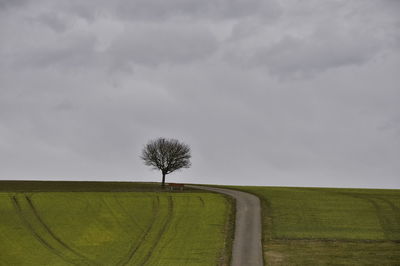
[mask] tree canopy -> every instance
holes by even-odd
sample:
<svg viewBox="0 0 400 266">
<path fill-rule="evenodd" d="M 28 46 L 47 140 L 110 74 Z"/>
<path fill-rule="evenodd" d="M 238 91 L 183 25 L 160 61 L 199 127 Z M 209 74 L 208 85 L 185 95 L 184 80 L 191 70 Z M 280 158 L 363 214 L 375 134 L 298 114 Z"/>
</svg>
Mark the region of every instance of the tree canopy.
<svg viewBox="0 0 400 266">
<path fill-rule="evenodd" d="M 149 166 L 156 170 L 160 170 L 162 173 L 162 186 L 165 186 L 165 175 L 166 175 L 180 169 L 185 168 L 189 168 L 191 165 L 190 159 L 191 155 L 190 147 L 186 144 L 174 139 L 159 138 L 154 140 L 149 141 L 145 146 L 142 151 L 141 159 L 143 159 L 145 165 Z"/>
</svg>

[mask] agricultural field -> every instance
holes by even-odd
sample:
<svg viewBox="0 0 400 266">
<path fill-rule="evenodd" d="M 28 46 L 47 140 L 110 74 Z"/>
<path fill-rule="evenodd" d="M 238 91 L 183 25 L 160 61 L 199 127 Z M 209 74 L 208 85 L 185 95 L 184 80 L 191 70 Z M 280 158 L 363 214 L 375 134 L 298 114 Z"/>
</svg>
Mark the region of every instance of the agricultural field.
<svg viewBox="0 0 400 266">
<path fill-rule="evenodd" d="M 261 200 L 263 215 L 263 237 L 264 259 L 267 265 L 400 265 L 400 190 L 354 189 L 306 188 L 266 187 L 230 187 L 256 194 Z"/>
<path fill-rule="evenodd" d="M 0 195 L 0 265 L 205 265 L 225 265 L 229 264 L 230 241 L 232 230 L 230 222 L 232 218 L 232 201 L 219 194 L 198 192 L 155 192 L 158 186 L 149 184 L 130 187 L 133 192 L 82 192 L 82 186 L 69 183 L 71 189 L 76 188 L 80 192 L 50 192 L 57 184 L 44 182 L 44 191 L 28 191 L 28 186 L 13 187 L 14 191 L 6 191 L 11 185 L 3 183 Z M 85 185 L 101 191 L 105 185 L 101 184 Z M 150 192 L 139 191 L 149 188 Z M 41 186 L 35 183 L 38 190 Z M 117 186 L 116 190 L 122 190 Z"/>
</svg>

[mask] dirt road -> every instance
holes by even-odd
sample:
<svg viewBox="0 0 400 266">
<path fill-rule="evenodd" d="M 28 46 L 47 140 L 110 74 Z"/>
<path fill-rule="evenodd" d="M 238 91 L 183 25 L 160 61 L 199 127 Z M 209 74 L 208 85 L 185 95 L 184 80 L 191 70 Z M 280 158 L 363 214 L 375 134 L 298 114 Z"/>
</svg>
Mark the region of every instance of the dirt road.
<svg viewBox="0 0 400 266">
<path fill-rule="evenodd" d="M 261 237 L 262 233 L 261 226 L 261 212 L 259 199 L 255 196 L 244 192 L 233 190 L 218 188 L 203 186 L 194 186 L 190 185 L 190 187 L 212 191 L 225 194 L 231 196 L 236 199 L 236 214 L 235 233 L 233 247 L 232 262 L 231 266 L 259 266 L 263 265 Z"/>
</svg>

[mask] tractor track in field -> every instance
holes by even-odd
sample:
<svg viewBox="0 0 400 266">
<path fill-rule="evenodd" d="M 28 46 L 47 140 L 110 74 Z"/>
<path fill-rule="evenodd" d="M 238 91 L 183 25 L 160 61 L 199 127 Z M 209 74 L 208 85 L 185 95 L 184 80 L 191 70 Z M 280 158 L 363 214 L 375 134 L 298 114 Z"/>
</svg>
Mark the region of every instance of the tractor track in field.
<svg viewBox="0 0 400 266">
<path fill-rule="evenodd" d="M 168 230 L 171 232 L 173 232 L 172 237 L 170 237 L 166 243 L 162 246 L 159 249 L 159 253 L 163 253 L 161 252 L 172 243 L 177 237 L 179 229 L 178 228 L 180 224 L 187 217 L 187 212 L 185 212 L 179 216 L 178 217 L 174 222 L 174 226 L 170 226 L 172 227 Z M 185 204 L 188 205 L 190 198 L 188 198 L 186 202 L 185 200 Z M 201 198 L 200 196 L 199 198 Z M 172 220 L 172 217 L 171 218 Z"/>
<path fill-rule="evenodd" d="M 120 202 L 119 197 L 118 197 L 115 195 L 113 196 L 115 201 L 120 208 L 129 218 L 143 233 L 145 230 L 131 214 L 131 213 L 127 211 L 124 205 Z"/>
<path fill-rule="evenodd" d="M 396 227 L 399 227 L 400 215 L 400 209 L 396 206 L 390 201 L 375 195 L 368 195 L 355 193 L 343 192 L 329 192 L 347 196 L 367 201 L 375 208 L 376 213 L 379 223 L 382 227 L 383 233 L 387 239 L 387 240 L 392 241 L 399 241 L 400 236 Z M 390 216 L 387 215 L 387 211 L 383 210 L 382 204 L 386 204 L 393 212 L 395 216 L 395 220 Z"/>
<path fill-rule="evenodd" d="M 157 196 L 155 201 L 153 198 L 153 215 L 150 224 L 141 236 L 139 241 L 134 243 L 131 247 L 129 252 L 125 259 L 119 261 L 116 265 L 121 266 L 128 264 L 129 262 L 133 257 L 138 249 L 141 245 L 146 239 L 147 235 L 151 232 L 151 230 L 153 227 L 157 217 L 157 215 L 159 211 L 160 205 L 160 201 L 158 196 Z"/>
<path fill-rule="evenodd" d="M 380 205 L 376 200 L 375 198 L 362 198 L 365 200 L 369 202 L 374 207 L 376 211 L 377 217 L 382 228 L 384 234 L 387 239 L 390 239 L 391 235 L 390 236 L 391 226 L 390 220 L 386 217 L 385 218 L 385 213 L 382 209 Z"/>
<path fill-rule="evenodd" d="M 168 212 L 162 227 L 160 231 L 158 232 L 157 236 L 153 242 L 154 244 L 147 254 L 146 255 L 142 263 L 140 263 L 141 266 L 146 265 L 154 251 L 157 247 L 160 242 L 160 240 L 167 228 L 170 224 L 172 219 L 174 206 L 173 201 L 171 196 L 169 196 L 168 199 Z"/>
<path fill-rule="evenodd" d="M 36 231 L 36 227 L 32 225 L 32 221 L 25 215 L 19 200 L 16 196 L 10 196 L 15 209 L 26 228 L 31 232 L 35 239 L 50 251 L 59 257 L 64 261 L 76 265 L 81 265 L 83 264 L 88 265 L 92 265 L 96 264 L 87 258 L 83 255 L 77 252 L 71 248 L 51 231 L 51 230 L 43 220 L 42 220 L 29 196 L 24 195 L 24 199 L 28 205 L 28 209 L 29 208 L 33 214 L 38 225 L 42 227 L 46 232 L 48 239 L 43 235 Z M 63 247 L 62 248 L 73 254 L 73 256 L 78 257 L 79 263 L 76 262 L 76 260 L 72 259 L 68 256 L 63 251 L 58 248 L 54 246 L 55 242 Z"/>
<path fill-rule="evenodd" d="M 199 201 L 201 202 L 201 205 L 204 209 L 205 205 L 204 199 L 200 196 L 198 196 Z"/>
<path fill-rule="evenodd" d="M 397 242 L 396 243 L 400 242 L 400 233 L 398 233 L 398 229 L 396 229 L 400 227 L 399 220 L 400 222 L 400 208 L 398 207 L 389 200 L 381 197 L 375 194 L 367 194 L 347 192 L 331 191 L 326 191 L 325 193 L 335 194 L 354 198 L 366 201 L 374 207 L 378 221 L 386 238 L 387 241 Z M 392 216 L 387 214 L 387 211 L 383 210 L 382 206 L 385 206 L 382 204 L 386 204 L 392 211 L 395 217 L 393 220 Z M 317 192 L 311 188 L 301 188 L 307 190 Z M 371 242 L 376 242 L 373 240 L 365 240 Z M 386 241 L 384 240 L 377 240 L 380 241 Z"/>
<path fill-rule="evenodd" d="M 43 220 L 39 214 L 30 197 L 29 196 L 25 196 L 26 199 L 33 212 L 37 219 L 46 230 L 50 236 L 54 239 L 66 249 L 82 259 L 86 260 L 86 261 L 91 263 L 88 264 L 93 264 L 93 262 L 88 258 L 82 254 L 81 254 L 73 249 L 56 235 L 50 228 Z"/>
<path fill-rule="evenodd" d="M 35 231 L 31 224 L 28 222 L 24 215 L 21 207 L 16 196 L 11 196 L 11 200 L 16 211 L 21 220 L 25 226 L 31 233 L 34 237 L 36 239 L 45 247 L 63 260 L 69 263 L 71 262 L 66 258 L 51 245 Z"/>
<path fill-rule="evenodd" d="M 108 200 L 105 199 L 103 195 L 101 196 L 100 197 L 102 202 L 103 202 L 102 206 L 103 205 L 108 209 L 108 213 L 110 213 L 113 218 L 119 226 L 121 228 L 127 233 L 129 233 L 129 231 L 127 229 L 121 221 L 119 217 L 115 213 L 115 212 L 114 208 L 110 207 Z"/>
<path fill-rule="evenodd" d="M 233 197 L 236 201 L 236 207 L 235 230 L 234 236 L 232 257 L 231 266 L 259 266 L 263 265 L 263 256 L 261 240 L 262 236 L 261 223 L 261 214 L 260 201 L 257 196 L 245 192 L 223 188 L 209 187 L 207 186 L 187 185 L 188 187 L 220 193 Z"/>
<path fill-rule="evenodd" d="M 388 200 L 377 197 L 374 197 L 369 199 L 365 198 L 365 200 L 369 201 L 372 204 L 376 210 L 377 216 L 384 233 L 385 237 L 389 240 L 399 240 L 399 236 L 397 232 L 396 227 L 399 227 L 400 220 L 395 219 L 400 217 L 399 216 L 399 211 L 397 207 L 392 203 Z M 388 216 L 386 211 L 382 209 L 382 203 L 388 205 L 396 216 L 394 220 L 392 216 Z M 377 203 L 381 200 L 381 204 Z"/>
</svg>

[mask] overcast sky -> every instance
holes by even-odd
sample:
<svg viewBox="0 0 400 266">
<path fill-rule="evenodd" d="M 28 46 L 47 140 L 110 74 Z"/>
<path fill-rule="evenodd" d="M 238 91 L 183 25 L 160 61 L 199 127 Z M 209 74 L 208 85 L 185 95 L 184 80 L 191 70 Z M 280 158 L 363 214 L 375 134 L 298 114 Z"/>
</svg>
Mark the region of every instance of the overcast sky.
<svg viewBox="0 0 400 266">
<path fill-rule="evenodd" d="M 107 0 L 93 1 L 71 0 L 0 0 L 0 179 L 105 180 L 160 181 L 161 174 L 144 166 L 139 157 L 144 144 L 157 137 L 177 138 L 192 147 L 192 168 L 168 175 L 167 181 L 184 182 L 256 185 L 400 188 L 400 1 L 396 0 L 278 0 Z"/>
</svg>

